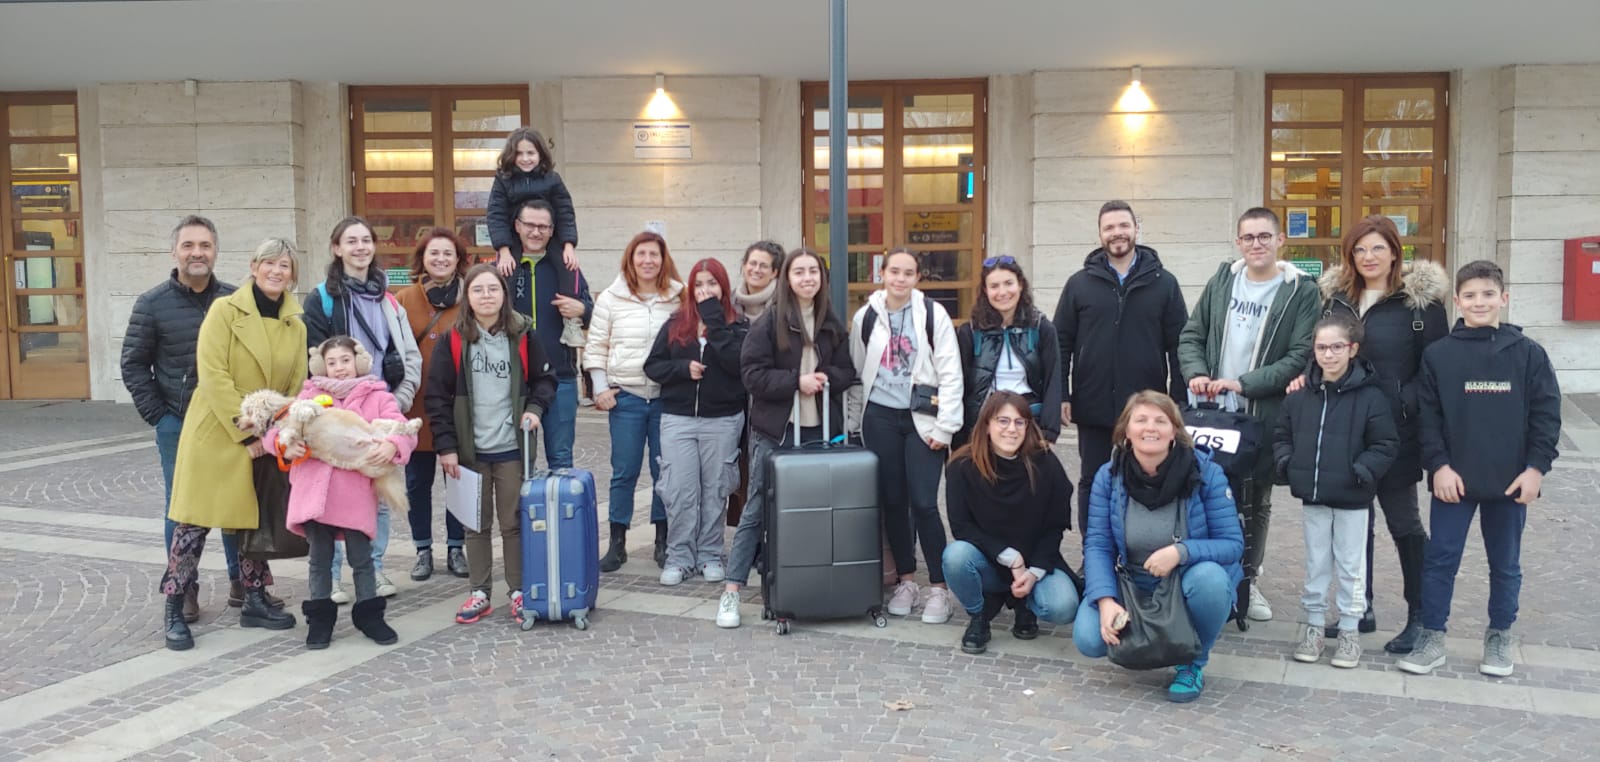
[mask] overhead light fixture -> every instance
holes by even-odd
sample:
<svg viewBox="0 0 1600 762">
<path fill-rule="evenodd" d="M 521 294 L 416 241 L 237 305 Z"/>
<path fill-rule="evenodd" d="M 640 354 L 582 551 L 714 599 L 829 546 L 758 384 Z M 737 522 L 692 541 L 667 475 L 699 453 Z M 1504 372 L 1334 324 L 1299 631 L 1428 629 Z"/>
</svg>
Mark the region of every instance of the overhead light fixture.
<svg viewBox="0 0 1600 762">
<path fill-rule="evenodd" d="M 663 73 L 658 72 L 654 74 L 655 91 L 645 110 L 646 116 L 650 119 L 658 121 L 679 118 L 683 116 L 676 105 L 664 90 L 665 78 Z"/>
<path fill-rule="evenodd" d="M 1140 86 L 1142 82 L 1142 66 L 1138 65 L 1133 65 L 1132 70 L 1131 85 L 1136 86 Z"/>
</svg>

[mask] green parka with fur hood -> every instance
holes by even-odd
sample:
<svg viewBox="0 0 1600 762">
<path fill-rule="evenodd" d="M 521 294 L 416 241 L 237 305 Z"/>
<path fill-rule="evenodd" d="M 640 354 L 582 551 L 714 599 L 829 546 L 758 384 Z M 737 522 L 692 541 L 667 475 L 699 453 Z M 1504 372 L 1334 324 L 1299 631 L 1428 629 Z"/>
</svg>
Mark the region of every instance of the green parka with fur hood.
<svg viewBox="0 0 1600 762">
<path fill-rule="evenodd" d="M 1311 357 L 1312 329 L 1321 312 L 1321 295 L 1314 278 L 1286 260 L 1276 263 L 1284 278 L 1271 303 L 1248 370 L 1237 379 L 1248 402 L 1248 412 L 1262 422 L 1264 431 L 1270 432 L 1276 423 L 1289 381 L 1304 372 Z M 1241 258 L 1222 264 L 1203 290 L 1180 336 L 1178 356 L 1185 381 L 1201 376 L 1216 377 L 1225 340 L 1228 312 L 1235 279 L 1244 276 L 1245 260 Z M 1271 448 L 1262 447 L 1256 474 L 1258 481 L 1275 478 Z"/>
</svg>

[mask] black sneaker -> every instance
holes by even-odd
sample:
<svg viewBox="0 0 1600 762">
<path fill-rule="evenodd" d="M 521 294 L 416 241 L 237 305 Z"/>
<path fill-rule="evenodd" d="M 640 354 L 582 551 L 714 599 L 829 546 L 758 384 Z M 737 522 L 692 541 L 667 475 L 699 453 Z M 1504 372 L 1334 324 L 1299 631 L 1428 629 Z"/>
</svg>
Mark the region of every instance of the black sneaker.
<svg viewBox="0 0 1600 762">
<path fill-rule="evenodd" d="M 447 569 L 450 574 L 458 578 L 466 578 L 470 575 L 467 560 L 463 548 L 457 546 L 448 548 L 447 557 Z"/>
<path fill-rule="evenodd" d="M 982 615 L 972 616 L 962 638 L 961 649 L 964 653 L 975 655 L 985 653 L 992 636 L 991 625 L 989 619 Z"/>
<path fill-rule="evenodd" d="M 410 578 L 415 581 L 423 581 L 429 579 L 434 571 L 434 562 L 430 548 L 418 550 L 417 558 L 410 572 Z"/>
<path fill-rule="evenodd" d="M 1039 630 L 1036 614 L 1029 608 L 1026 602 L 1019 602 L 1014 612 L 1015 619 L 1012 633 L 1015 638 L 1022 640 L 1032 640 L 1038 636 Z"/>
</svg>

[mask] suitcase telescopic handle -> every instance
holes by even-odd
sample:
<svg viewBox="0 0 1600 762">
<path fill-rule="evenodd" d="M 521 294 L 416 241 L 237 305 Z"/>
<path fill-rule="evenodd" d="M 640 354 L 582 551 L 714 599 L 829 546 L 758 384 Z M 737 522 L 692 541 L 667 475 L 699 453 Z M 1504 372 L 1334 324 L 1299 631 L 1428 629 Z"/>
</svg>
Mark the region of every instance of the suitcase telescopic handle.
<svg viewBox="0 0 1600 762">
<path fill-rule="evenodd" d="M 824 381 L 821 393 L 821 404 L 822 440 L 825 444 L 830 441 L 830 402 L 829 395 L 830 385 L 828 381 Z M 802 446 L 800 419 L 800 406 L 802 395 L 797 387 L 794 399 L 791 419 L 794 437 L 794 447 Z"/>
<path fill-rule="evenodd" d="M 524 468 L 523 470 L 524 482 L 532 478 L 532 470 L 531 463 L 536 460 L 537 448 L 537 440 L 531 436 L 532 429 L 520 427 L 520 420 L 517 427 L 522 429 L 523 437 L 523 462 Z"/>
</svg>

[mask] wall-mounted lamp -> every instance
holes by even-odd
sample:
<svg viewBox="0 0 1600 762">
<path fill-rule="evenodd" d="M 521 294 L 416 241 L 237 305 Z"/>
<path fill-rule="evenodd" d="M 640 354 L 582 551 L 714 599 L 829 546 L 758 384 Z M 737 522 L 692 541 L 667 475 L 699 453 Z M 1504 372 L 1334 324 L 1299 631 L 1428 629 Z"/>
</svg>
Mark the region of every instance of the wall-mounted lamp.
<svg viewBox="0 0 1600 762">
<path fill-rule="evenodd" d="M 1142 79 L 1142 66 L 1138 65 L 1133 65 L 1132 70 L 1131 85 L 1137 87 L 1141 85 Z"/>
<path fill-rule="evenodd" d="M 664 74 L 659 72 L 654 75 L 655 91 L 646 108 L 645 113 L 648 118 L 654 120 L 663 120 L 681 118 L 682 114 L 678 108 L 665 91 L 665 79 Z"/>
</svg>

